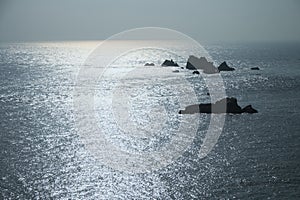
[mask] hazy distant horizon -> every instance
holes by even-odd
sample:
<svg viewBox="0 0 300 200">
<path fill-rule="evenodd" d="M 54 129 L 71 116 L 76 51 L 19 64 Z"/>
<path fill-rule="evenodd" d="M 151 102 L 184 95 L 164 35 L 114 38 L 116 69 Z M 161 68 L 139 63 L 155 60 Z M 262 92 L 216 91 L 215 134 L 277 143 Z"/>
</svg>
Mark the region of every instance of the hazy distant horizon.
<svg viewBox="0 0 300 200">
<path fill-rule="evenodd" d="M 300 2 L 295 0 L 279 1 L 281 0 L 268 0 L 238 1 L 234 0 L 224 1 L 217 0 L 211 1 L 201 1 L 195 0 L 176 2 L 169 0 L 161 2 L 157 0 L 147 1 L 130 0 L 126 1 L 113 0 L 111 1 L 106 0 L 98 1 L 94 0 L 86 1 L 81 0 L 75 1 L 68 0 L 62 1 L 47 1 L 29 0 L 25 1 L 15 0 L 2 0 L 0 3 L 0 42 L 21 42 L 44 41 L 73 41 L 104 40 L 113 35 L 129 29 L 144 27 L 158 27 L 167 28 L 182 32 L 200 42 L 206 42 L 210 43 L 221 42 L 300 42 L 300 27 L 299 23 L 300 15 Z"/>
<path fill-rule="evenodd" d="M 239 44 L 267 44 L 291 44 L 300 45 L 300 40 L 272 40 L 274 41 L 268 40 L 251 40 L 245 41 L 247 40 L 241 41 L 236 41 L 232 40 L 232 41 L 227 40 L 225 41 L 196 41 L 203 45 L 223 44 L 232 44 L 230 45 Z M 81 40 L 23 40 L 5 41 L 1 41 L 0 39 L 0 44 L 4 44 L 23 43 L 75 43 L 92 43 L 96 45 L 100 43 L 101 42 L 105 41 L 105 39 L 101 39 L 97 40 L 89 39 L 84 40 L 80 39 Z M 144 41 L 142 40 L 138 40 L 130 39 L 127 41 Z M 109 40 L 112 41 L 122 41 L 120 40 Z"/>
</svg>

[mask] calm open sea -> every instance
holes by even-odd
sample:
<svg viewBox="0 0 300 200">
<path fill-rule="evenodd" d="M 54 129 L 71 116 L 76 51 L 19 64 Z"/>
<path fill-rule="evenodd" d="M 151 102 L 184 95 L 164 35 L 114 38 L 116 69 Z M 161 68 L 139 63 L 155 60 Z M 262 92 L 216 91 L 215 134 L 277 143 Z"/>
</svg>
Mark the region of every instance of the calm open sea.
<svg viewBox="0 0 300 200">
<path fill-rule="evenodd" d="M 228 96 L 236 97 L 242 107 L 250 104 L 258 110 L 257 114 L 226 115 L 225 125 L 217 144 L 206 158 L 200 159 L 197 155 L 209 123 L 210 115 L 206 114 L 197 115 L 200 119 L 198 131 L 188 147 L 179 158 L 167 166 L 151 172 L 135 174 L 118 171 L 96 160 L 82 141 L 78 133 L 74 115 L 74 87 L 79 69 L 91 50 L 96 46 L 97 42 L 63 42 L 51 43 L 18 43 L 0 44 L 0 199 L 208 199 L 300 199 L 300 193 L 300 78 L 300 44 L 269 43 L 245 44 L 212 44 L 204 46 L 217 66 L 225 60 L 230 66 L 235 67 L 235 71 L 221 73 Z M 174 73 L 175 68 L 164 68 L 162 74 L 152 77 L 128 77 L 122 82 L 123 91 L 131 87 L 135 87 L 128 96 L 131 100 L 129 113 L 136 125 L 149 132 L 142 137 L 150 137 L 155 139 L 137 142 L 125 140 L 126 135 L 119 134 L 109 107 L 111 103 L 108 92 L 117 84 L 114 75 L 124 72 L 124 67 L 140 66 L 142 70 L 163 70 L 159 65 L 166 59 L 171 58 L 181 66 L 185 66 L 188 55 L 193 53 L 187 49 L 173 48 L 174 54 L 158 53 L 153 50 L 134 52 L 115 63 L 97 85 L 95 103 L 99 125 L 108 136 L 121 148 L 130 151 L 154 151 L 164 145 L 178 126 L 178 121 L 180 117 L 177 113 L 181 107 L 175 97 L 179 95 L 189 99 L 185 91 L 179 91 L 183 77 L 191 83 L 198 97 L 198 103 L 209 102 L 210 98 L 206 95 L 207 89 L 200 75 L 193 75 L 191 71 L 179 68 L 179 73 Z M 167 126 L 157 134 L 151 125 L 159 123 L 159 105 L 169 110 Z M 141 67 L 147 62 L 153 62 L 157 65 L 153 67 Z M 260 67 L 258 71 L 249 70 L 252 67 Z"/>
</svg>

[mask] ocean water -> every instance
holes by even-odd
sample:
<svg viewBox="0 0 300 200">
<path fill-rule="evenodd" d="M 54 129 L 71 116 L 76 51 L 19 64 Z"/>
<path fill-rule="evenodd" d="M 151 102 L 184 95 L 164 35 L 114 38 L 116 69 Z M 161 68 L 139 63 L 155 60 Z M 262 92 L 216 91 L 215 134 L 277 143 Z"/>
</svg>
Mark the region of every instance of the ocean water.
<svg viewBox="0 0 300 200">
<path fill-rule="evenodd" d="M 194 134 L 188 123 L 183 131 L 178 132 L 179 124 L 185 121 L 177 112 L 189 104 L 210 102 L 210 98 L 207 94 L 208 89 L 201 75 L 193 75 L 191 71 L 179 68 L 168 67 L 164 68 L 157 66 L 170 57 L 181 66 L 185 66 L 188 55 L 198 53 L 189 48 L 167 45 L 173 52 L 152 50 L 132 52 L 119 58 L 105 72 L 95 85 L 95 118 L 100 128 L 113 144 L 127 152 L 152 152 L 161 149 L 178 133 L 183 139 L 185 135 L 193 136 L 181 155 L 166 166 L 144 173 L 130 173 L 116 169 L 98 160 L 82 140 L 78 131 L 81 127 L 77 124 L 74 103 L 74 89 L 76 85 L 79 71 L 92 49 L 96 47 L 97 42 L 47 42 L 43 43 L 8 43 L 0 45 L 0 199 L 236 199 L 300 199 L 300 115 L 299 101 L 300 97 L 300 44 L 281 43 L 233 44 L 210 44 L 204 45 L 216 66 L 225 60 L 231 66 L 237 69 L 232 72 L 221 72 L 227 96 L 236 97 L 242 107 L 250 104 L 258 110 L 257 114 L 226 115 L 225 123 L 216 146 L 203 160 L 197 156 L 212 116 L 208 114 L 197 114 L 189 117 L 196 118 L 197 128 Z M 153 62 L 157 65 L 153 67 L 143 67 L 145 62 Z M 250 67 L 259 67 L 260 71 L 251 71 Z M 193 90 L 185 90 L 187 82 Z M 126 116 L 119 116 L 127 107 Z M 195 93 L 197 102 L 190 97 Z M 112 151 L 109 156 L 118 156 Z M 118 92 L 112 93 L 115 87 Z M 115 40 L 113 45 L 119 45 Z M 177 97 L 182 97 L 181 103 Z"/>
</svg>

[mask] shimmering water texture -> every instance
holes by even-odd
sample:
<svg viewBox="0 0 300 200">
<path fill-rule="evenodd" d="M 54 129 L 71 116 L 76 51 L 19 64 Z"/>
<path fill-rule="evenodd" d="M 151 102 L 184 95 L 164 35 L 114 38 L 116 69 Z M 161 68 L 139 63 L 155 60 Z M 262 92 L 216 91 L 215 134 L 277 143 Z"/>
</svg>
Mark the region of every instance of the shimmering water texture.
<svg viewBox="0 0 300 200">
<path fill-rule="evenodd" d="M 212 115 L 206 114 L 186 115 L 196 120 L 197 128 L 194 132 L 189 120 L 178 114 L 179 110 L 190 104 L 199 103 L 209 103 L 208 89 L 201 75 L 195 75 L 190 71 L 183 68 L 189 55 L 198 53 L 184 46 L 172 46 L 172 42 L 165 45 L 171 51 L 160 51 L 153 49 L 130 52 L 114 62 L 94 85 L 94 109 L 89 114 L 96 119 L 96 124 L 108 141 L 122 150 L 137 154 L 162 150 L 175 136 L 179 140 L 185 137 L 189 142 L 183 152 L 172 162 L 165 166 L 147 173 L 131 173 L 115 169 L 100 162 L 86 146 L 78 132 L 80 125 L 76 124 L 74 102 L 74 90 L 81 65 L 97 43 L 91 42 L 63 42 L 59 43 L 13 43 L 0 45 L 0 147 L 0 198 L 9 199 L 202 199 L 206 198 L 219 199 L 296 199 L 300 197 L 299 186 L 300 182 L 299 155 L 300 145 L 299 128 L 300 44 L 248 44 L 234 45 L 230 44 L 206 45 L 206 49 L 217 66 L 226 59 L 228 64 L 237 70 L 230 72 L 221 72 L 227 95 L 236 97 L 241 107 L 251 104 L 260 112 L 256 114 L 226 115 L 225 124 L 217 144 L 205 159 L 201 159 L 198 155 Z M 166 59 L 172 59 L 180 64 L 180 68 L 167 67 L 163 68 L 159 66 Z M 156 66 L 142 66 L 147 62 L 153 62 Z M 94 138 L 90 138 L 91 142 L 99 140 L 96 133 Z M 186 128 L 179 132 L 179 127 L 185 123 Z M 112 46 L 125 41 L 112 41 Z M 188 97 L 196 93 L 196 101 Z M 260 67 L 258 71 L 249 70 L 252 67 Z M 119 156 L 110 151 L 109 157 Z"/>
</svg>

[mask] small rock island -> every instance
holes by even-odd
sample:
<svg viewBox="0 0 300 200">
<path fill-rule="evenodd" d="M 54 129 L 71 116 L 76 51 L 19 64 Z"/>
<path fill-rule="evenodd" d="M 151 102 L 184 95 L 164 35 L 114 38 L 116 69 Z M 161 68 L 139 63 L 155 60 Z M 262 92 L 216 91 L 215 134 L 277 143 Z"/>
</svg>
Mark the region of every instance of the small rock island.
<svg viewBox="0 0 300 200">
<path fill-rule="evenodd" d="M 144 67 L 145 66 L 155 66 L 155 64 L 153 63 L 145 63 Z"/>
<path fill-rule="evenodd" d="M 186 114 L 205 113 L 231 113 L 235 114 L 248 113 L 255 113 L 259 112 L 250 105 L 247 106 L 243 108 L 240 107 L 237 102 L 237 99 L 233 97 L 227 97 L 220 100 L 215 103 L 199 104 L 191 105 L 186 107 L 185 110 L 181 110 L 180 109 L 179 114 Z"/>
<path fill-rule="evenodd" d="M 172 60 L 166 60 L 160 65 L 163 66 L 174 66 L 178 67 L 179 65 L 171 59 Z"/>
<path fill-rule="evenodd" d="M 234 71 L 235 69 L 231 67 L 228 66 L 225 60 L 223 63 L 222 62 L 218 68 L 219 71 Z"/>
<path fill-rule="evenodd" d="M 203 70 L 203 73 L 210 74 L 219 73 L 218 69 L 214 66 L 212 62 L 208 62 L 206 58 L 204 57 L 197 58 L 196 56 L 191 55 L 188 59 L 186 66 L 186 69 L 193 70 L 199 70 L 197 69 Z"/>
</svg>

